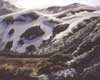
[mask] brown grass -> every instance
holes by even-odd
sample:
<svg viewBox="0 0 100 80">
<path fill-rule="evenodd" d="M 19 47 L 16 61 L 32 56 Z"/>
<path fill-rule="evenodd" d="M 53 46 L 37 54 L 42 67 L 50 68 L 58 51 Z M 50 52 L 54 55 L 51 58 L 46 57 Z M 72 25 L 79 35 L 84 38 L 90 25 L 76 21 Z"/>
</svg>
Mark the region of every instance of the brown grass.
<svg viewBox="0 0 100 80">
<path fill-rule="evenodd" d="M 4 57 L 0 57 L 0 70 L 5 69 L 3 70 L 8 70 L 12 71 L 16 69 L 17 70 L 21 70 L 19 71 L 24 70 L 32 70 L 33 74 L 36 75 L 37 75 L 38 70 L 43 66 L 47 65 L 45 64 L 50 64 L 48 62 L 48 58 L 16 58 Z"/>
</svg>

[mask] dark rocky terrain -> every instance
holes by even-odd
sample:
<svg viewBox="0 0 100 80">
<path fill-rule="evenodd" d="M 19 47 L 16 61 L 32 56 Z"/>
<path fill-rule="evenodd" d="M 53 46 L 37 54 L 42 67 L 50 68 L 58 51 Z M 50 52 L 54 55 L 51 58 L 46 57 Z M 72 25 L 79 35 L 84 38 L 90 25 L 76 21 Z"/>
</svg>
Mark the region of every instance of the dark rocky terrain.
<svg viewBox="0 0 100 80">
<path fill-rule="evenodd" d="M 41 68 L 39 73 L 42 74 L 48 74 L 51 79 L 49 80 L 98 80 L 100 79 L 99 75 L 100 77 L 100 60 L 99 62 L 100 58 L 100 53 L 99 55 L 100 49 L 99 50 L 100 46 L 100 24 L 97 23 L 100 23 L 100 18 L 96 18 L 98 19 L 94 20 L 88 24 L 71 36 L 70 37 L 66 37 L 59 42 L 59 44 L 58 42 L 54 48 L 52 45 L 53 49 L 48 50 L 47 54 L 48 53 L 52 53 L 51 57 L 49 58 L 51 63 L 52 64 L 46 65 L 44 66 L 46 67 Z"/>
</svg>

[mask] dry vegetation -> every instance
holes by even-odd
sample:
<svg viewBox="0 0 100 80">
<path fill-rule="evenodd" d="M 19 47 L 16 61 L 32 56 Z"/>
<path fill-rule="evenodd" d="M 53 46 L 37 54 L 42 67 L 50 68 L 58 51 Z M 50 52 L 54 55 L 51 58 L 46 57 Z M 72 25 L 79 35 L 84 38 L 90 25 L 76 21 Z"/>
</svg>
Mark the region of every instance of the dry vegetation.
<svg viewBox="0 0 100 80">
<path fill-rule="evenodd" d="M 4 57 L 0 57 L 0 79 L 4 80 L 8 79 L 6 80 L 20 80 L 24 79 L 25 80 L 26 77 L 26 80 L 27 80 L 27 78 L 30 80 L 38 80 L 33 78 L 37 78 L 34 76 L 40 76 L 37 74 L 39 69 L 43 66 L 47 64 L 49 64 L 48 61 L 48 59 L 46 58 L 16 58 Z"/>
</svg>

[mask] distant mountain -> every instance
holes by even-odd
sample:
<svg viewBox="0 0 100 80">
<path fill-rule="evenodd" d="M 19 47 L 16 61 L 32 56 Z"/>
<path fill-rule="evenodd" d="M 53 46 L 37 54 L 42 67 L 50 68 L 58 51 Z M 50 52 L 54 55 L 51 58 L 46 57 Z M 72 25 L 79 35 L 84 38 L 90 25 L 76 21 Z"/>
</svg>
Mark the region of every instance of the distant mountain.
<svg viewBox="0 0 100 80">
<path fill-rule="evenodd" d="M 66 6 L 55 6 L 49 7 L 45 9 L 40 10 L 44 13 L 50 13 L 48 14 L 56 13 L 67 10 L 70 11 L 68 10 L 79 9 L 88 9 L 92 10 L 90 9 L 94 10 L 98 8 L 90 6 L 83 4 L 77 3 L 73 3 L 71 4 L 70 4 Z"/>
<path fill-rule="evenodd" d="M 18 8 L 6 1 L 2 0 L 0 0 L 0 15 L 4 15 L 10 13 L 11 13 L 18 10 Z"/>
</svg>

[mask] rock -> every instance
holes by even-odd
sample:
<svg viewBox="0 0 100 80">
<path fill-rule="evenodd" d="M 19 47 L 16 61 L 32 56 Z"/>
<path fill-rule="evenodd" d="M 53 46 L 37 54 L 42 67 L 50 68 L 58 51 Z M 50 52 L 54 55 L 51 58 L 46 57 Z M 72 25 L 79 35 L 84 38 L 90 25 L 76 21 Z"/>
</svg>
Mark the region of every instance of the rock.
<svg viewBox="0 0 100 80">
<path fill-rule="evenodd" d="M 13 35 L 14 31 L 14 29 L 11 29 L 8 33 L 8 35 Z"/>
<path fill-rule="evenodd" d="M 3 22 L 4 22 L 8 25 L 13 24 L 14 20 L 12 16 L 10 16 L 6 17 L 4 20 L 3 18 Z"/>
<path fill-rule="evenodd" d="M 83 80 L 99 80 L 100 78 L 100 65 L 97 64 L 97 65 L 92 66 L 87 68 L 82 74 L 82 76 Z M 100 63 L 99 62 L 99 64 L 100 64 Z"/>
<path fill-rule="evenodd" d="M 27 14 L 25 14 L 21 15 L 27 18 L 28 17 L 32 19 L 33 20 L 39 19 L 37 18 L 40 16 L 35 13 L 31 12 Z"/>
<path fill-rule="evenodd" d="M 29 45 L 31 46 L 26 47 L 26 52 L 31 52 L 31 55 L 33 51 L 36 51 L 36 47 L 33 45 Z"/>
<path fill-rule="evenodd" d="M 5 46 L 5 50 L 9 50 L 9 52 L 13 44 L 13 41 L 9 41 Z"/>
<path fill-rule="evenodd" d="M 69 25 L 70 24 L 64 24 L 62 25 L 57 25 L 53 30 L 53 34 L 54 36 L 59 33 L 67 29 Z"/>
<path fill-rule="evenodd" d="M 18 43 L 19 45 L 23 45 L 24 44 L 24 40 L 19 40 Z"/>
<path fill-rule="evenodd" d="M 44 31 L 39 27 L 41 26 L 36 26 L 32 27 L 25 31 L 20 37 L 25 39 L 28 40 L 32 40 L 43 35 L 44 33 Z"/>
</svg>

